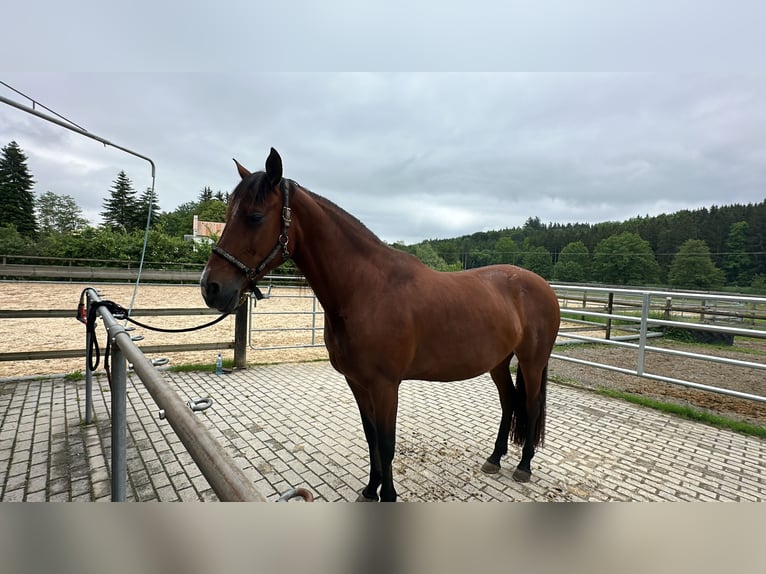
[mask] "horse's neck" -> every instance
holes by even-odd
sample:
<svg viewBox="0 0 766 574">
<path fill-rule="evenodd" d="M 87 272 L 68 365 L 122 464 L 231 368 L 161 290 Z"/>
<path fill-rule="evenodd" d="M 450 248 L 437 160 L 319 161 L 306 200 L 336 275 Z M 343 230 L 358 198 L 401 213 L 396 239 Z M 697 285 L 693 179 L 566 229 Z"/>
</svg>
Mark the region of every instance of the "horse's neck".
<svg viewBox="0 0 766 574">
<path fill-rule="evenodd" d="M 294 260 L 305 276 L 326 312 L 338 311 L 344 301 L 348 301 L 355 289 L 359 289 L 359 279 L 364 277 L 370 266 L 378 266 L 380 261 L 386 259 L 384 251 L 389 249 L 369 231 L 344 211 L 301 189 L 294 198 L 292 207 L 296 230 Z"/>
</svg>

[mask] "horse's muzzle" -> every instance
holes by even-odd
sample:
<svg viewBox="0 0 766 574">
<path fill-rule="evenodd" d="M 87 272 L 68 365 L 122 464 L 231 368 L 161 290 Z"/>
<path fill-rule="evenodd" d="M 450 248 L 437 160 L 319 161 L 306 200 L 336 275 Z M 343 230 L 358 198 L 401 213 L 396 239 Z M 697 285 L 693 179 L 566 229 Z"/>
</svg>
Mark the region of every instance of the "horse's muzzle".
<svg viewBox="0 0 766 574">
<path fill-rule="evenodd" d="M 202 296 L 208 307 L 216 309 L 223 313 L 231 313 L 238 307 L 241 300 L 241 286 L 235 282 L 223 283 L 215 281 L 210 281 L 207 268 L 203 273 L 200 282 Z"/>
</svg>

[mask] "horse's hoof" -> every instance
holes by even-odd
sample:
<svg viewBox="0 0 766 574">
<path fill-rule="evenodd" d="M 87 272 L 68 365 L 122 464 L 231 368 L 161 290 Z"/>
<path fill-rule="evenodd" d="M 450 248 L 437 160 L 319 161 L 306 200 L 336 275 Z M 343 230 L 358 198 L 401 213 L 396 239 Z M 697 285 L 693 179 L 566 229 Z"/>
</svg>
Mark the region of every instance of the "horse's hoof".
<svg viewBox="0 0 766 574">
<path fill-rule="evenodd" d="M 365 496 L 363 491 L 362 490 L 356 499 L 356 502 L 378 502 L 378 498 L 370 498 L 366 496 Z"/>
<path fill-rule="evenodd" d="M 518 482 L 529 482 L 531 476 L 531 472 L 517 468 L 512 475 L 514 480 Z"/>
<path fill-rule="evenodd" d="M 484 463 L 481 468 L 482 472 L 486 474 L 494 474 L 498 473 L 501 469 L 500 465 L 487 460 Z"/>
</svg>

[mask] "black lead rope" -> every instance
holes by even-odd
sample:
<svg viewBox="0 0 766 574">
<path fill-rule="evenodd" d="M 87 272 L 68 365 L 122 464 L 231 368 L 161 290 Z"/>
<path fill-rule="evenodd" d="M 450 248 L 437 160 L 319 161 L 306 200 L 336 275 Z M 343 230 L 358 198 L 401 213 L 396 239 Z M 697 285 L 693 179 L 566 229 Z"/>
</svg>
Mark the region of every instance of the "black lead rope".
<svg viewBox="0 0 766 574">
<path fill-rule="evenodd" d="M 155 327 L 142 323 L 131 318 L 127 309 L 111 301 L 106 300 L 91 303 L 87 318 L 85 311 L 86 307 L 85 298 L 86 289 L 81 294 L 80 301 L 77 309 L 76 318 L 86 325 L 86 329 L 90 334 L 90 347 L 86 349 L 88 365 L 91 371 L 96 371 L 100 362 L 100 349 L 98 345 L 95 326 L 97 317 L 97 309 L 104 306 L 111 312 L 115 319 L 128 321 L 140 327 L 159 332 L 170 333 L 181 333 L 194 331 L 209 327 L 221 321 L 230 314 L 226 313 L 207 323 L 189 328 L 171 329 Z M 111 340 L 107 339 L 105 350 L 105 367 L 109 376 L 108 364 Z"/>
</svg>

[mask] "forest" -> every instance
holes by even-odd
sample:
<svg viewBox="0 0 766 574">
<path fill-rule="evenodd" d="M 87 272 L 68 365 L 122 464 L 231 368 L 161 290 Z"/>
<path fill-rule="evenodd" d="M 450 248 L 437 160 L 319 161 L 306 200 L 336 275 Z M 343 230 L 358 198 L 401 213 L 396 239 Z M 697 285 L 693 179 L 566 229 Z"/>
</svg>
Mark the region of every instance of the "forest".
<svg viewBox="0 0 766 574">
<path fill-rule="evenodd" d="M 654 216 L 640 216 L 622 222 L 580 223 L 543 223 L 538 216 L 528 218 L 524 226 L 476 233 L 449 239 L 433 239 L 410 245 L 395 242 L 392 247 L 412 254 L 436 270 L 454 271 L 499 263 L 522 265 L 551 281 L 718 290 L 723 289 L 766 295 L 766 200 L 754 204 L 713 206 Z M 124 170 L 118 173 L 102 205 L 102 224 L 91 226 L 72 197 L 47 191 L 37 196 L 33 192 L 34 179 L 29 170 L 25 154 L 16 142 L 11 142 L 0 151 L 0 256 L 14 256 L 17 263 L 22 258 L 85 259 L 102 261 L 103 265 L 139 261 L 146 237 L 146 265 L 182 264 L 203 265 L 210 253 L 210 245 L 189 242 L 194 214 L 205 221 L 224 221 L 229 194 L 203 186 L 196 199 L 168 212 L 160 212 L 156 195 L 149 189 L 139 194 Z"/>
<path fill-rule="evenodd" d="M 650 285 L 705 289 L 717 289 L 727 286 L 763 293 L 766 276 L 766 200 L 755 204 L 706 207 L 655 216 L 636 217 L 623 222 L 579 223 L 570 224 L 542 223 L 538 217 L 530 217 L 522 227 L 480 232 L 458 238 L 429 240 L 412 246 L 396 245 L 422 258 L 429 258 L 443 269 L 471 268 L 496 263 L 513 263 L 533 270 L 547 279 L 565 282 L 582 282 L 630 285 Z"/>
</svg>

